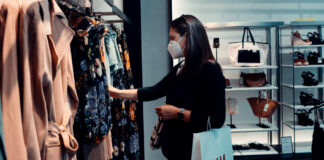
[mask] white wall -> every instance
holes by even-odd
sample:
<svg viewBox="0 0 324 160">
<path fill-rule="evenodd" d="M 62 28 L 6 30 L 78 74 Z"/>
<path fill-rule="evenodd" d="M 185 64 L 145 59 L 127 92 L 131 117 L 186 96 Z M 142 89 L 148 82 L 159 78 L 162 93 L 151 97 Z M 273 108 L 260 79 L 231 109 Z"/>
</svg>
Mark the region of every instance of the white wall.
<svg viewBox="0 0 324 160">
<path fill-rule="evenodd" d="M 168 35 L 169 29 L 168 22 L 169 18 L 168 11 L 168 0 L 141 0 L 141 25 L 142 47 L 142 65 L 143 83 L 143 87 L 151 86 L 155 84 L 159 81 L 169 72 L 170 60 L 170 56 L 167 51 L 167 44 L 169 40 Z M 155 107 L 165 104 L 165 98 L 149 102 L 146 102 L 143 104 L 144 138 L 145 160 L 164 160 L 161 150 L 157 150 L 153 151 L 149 148 L 149 142 L 152 131 L 153 128 L 157 119 L 157 115 L 155 113 Z"/>
</svg>

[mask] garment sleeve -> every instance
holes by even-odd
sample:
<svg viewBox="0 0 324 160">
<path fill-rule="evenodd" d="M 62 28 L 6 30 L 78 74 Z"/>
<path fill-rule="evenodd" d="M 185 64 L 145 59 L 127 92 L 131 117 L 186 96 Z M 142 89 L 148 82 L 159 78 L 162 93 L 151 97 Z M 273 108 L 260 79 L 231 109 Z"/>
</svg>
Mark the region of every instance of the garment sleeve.
<svg viewBox="0 0 324 160">
<path fill-rule="evenodd" d="M 171 82 L 175 79 L 176 75 L 176 73 L 181 63 L 180 63 L 174 67 L 162 80 L 155 85 L 150 87 L 139 88 L 137 92 L 139 101 L 149 101 L 157 99 L 162 97 L 166 95 L 167 88 Z"/>
<path fill-rule="evenodd" d="M 201 97 L 202 101 L 201 105 L 204 106 L 198 106 L 193 109 L 191 113 L 190 119 L 190 123 L 194 132 L 200 132 L 206 130 L 207 126 L 207 120 L 210 115 L 210 120 L 212 128 L 219 128 L 223 126 L 225 119 L 225 79 L 223 75 L 222 71 L 219 65 L 212 64 L 208 64 L 201 72 L 202 79 L 201 82 Z"/>
</svg>

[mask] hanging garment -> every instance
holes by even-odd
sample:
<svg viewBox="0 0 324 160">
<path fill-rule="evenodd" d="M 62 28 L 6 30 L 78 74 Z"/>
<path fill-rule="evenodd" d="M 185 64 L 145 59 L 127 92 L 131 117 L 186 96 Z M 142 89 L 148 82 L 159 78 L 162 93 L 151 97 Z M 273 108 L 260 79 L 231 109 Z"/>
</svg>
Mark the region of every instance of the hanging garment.
<svg viewBox="0 0 324 160">
<path fill-rule="evenodd" d="M 27 159 L 27 154 L 24 139 L 22 124 L 20 97 L 20 94 L 18 82 L 18 47 L 17 43 L 18 39 L 18 22 L 20 7 L 22 2 L 19 0 L 1 0 L 0 3 L 0 56 L 1 62 L 0 69 L 1 83 L 0 85 L 1 89 L 2 109 L 3 127 L 5 143 L 6 153 L 8 160 L 14 159 L 25 160 Z"/>
<path fill-rule="evenodd" d="M 135 102 L 118 99 L 114 99 L 112 103 L 112 111 L 113 119 L 112 134 L 114 151 L 113 155 L 114 159 L 126 159 L 135 160 L 140 159 L 139 145 L 139 141 L 138 128 L 135 114 L 136 110 L 136 106 Z M 116 38 L 118 43 L 117 45 L 120 56 L 124 66 L 123 69 L 119 69 L 114 76 L 113 81 L 114 79 L 114 87 L 121 89 L 129 89 L 134 88 L 132 76 L 128 50 L 127 48 L 126 41 L 123 41 L 120 35 Z M 124 38 L 126 39 L 126 35 Z M 126 47 L 123 49 L 121 48 Z"/>
<path fill-rule="evenodd" d="M 123 65 L 119 51 L 119 49 L 117 43 L 117 34 L 112 28 L 108 27 L 109 31 L 105 38 L 106 51 L 108 52 L 108 56 L 110 68 L 110 85 L 113 85 L 114 80 L 113 79 L 117 73 L 118 70 L 123 69 Z"/>
<path fill-rule="evenodd" d="M 19 33 L 20 38 L 19 45 L 20 51 L 18 56 L 20 61 L 19 69 L 21 76 L 20 86 L 22 93 L 21 99 L 23 112 L 22 111 L 24 137 L 28 158 L 33 160 L 42 159 L 52 160 L 63 159 L 76 159 L 76 151 L 78 147 L 78 143 L 73 136 L 73 121 L 77 108 L 78 100 L 75 88 L 73 72 L 70 49 L 70 43 L 73 37 L 74 33 L 68 26 L 67 19 L 54 0 L 29 0 L 23 2 L 21 10 Z"/>
<path fill-rule="evenodd" d="M 111 126 L 111 118 L 110 101 L 108 89 L 108 85 L 107 72 L 105 66 L 106 57 L 105 56 L 105 47 L 102 41 L 106 31 L 106 29 L 102 24 L 90 25 L 84 18 L 81 23 L 77 25 L 74 29 L 81 32 L 88 30 L 85 34 L 80 34 L 75 37 L 71 45 L 74 65 L 75 77 L 76 85 L 80 101 L 74 127 L 77 138 L 80 143 L 80 148 L 78 151 L 78 159 L 82 160 L 85 159 L 108 159 L 107 144 L 106 137 Z"/>
</svg>

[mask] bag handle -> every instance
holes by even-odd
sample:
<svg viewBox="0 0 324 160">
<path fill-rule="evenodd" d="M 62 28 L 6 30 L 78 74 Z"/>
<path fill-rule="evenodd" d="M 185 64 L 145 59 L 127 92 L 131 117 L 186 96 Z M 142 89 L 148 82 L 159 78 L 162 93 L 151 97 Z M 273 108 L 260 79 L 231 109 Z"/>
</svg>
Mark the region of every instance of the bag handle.
<svg viewBox="0 0 324 160">
<path fill-rule="evenodd" d="M 242 48 L 244 48 L 244 42 L 245 34 L 247 31 L 247 36 L 250 36 L 250 37 L 252 41 L 253 45 L 255 45 L 254 37 L 253 36 L 249 28 L 248 27 L 244 27 L 244 30 L 242 40 Z M 248 41 L 248 37 L 247 38 L 247 43 Z"/>
<path fill-rule="evenodd" d="M 212 129 L 210 120 L 210 116 L 208 116 L 207 123 L 207 131 L 208 131 Z"/>
</svg>

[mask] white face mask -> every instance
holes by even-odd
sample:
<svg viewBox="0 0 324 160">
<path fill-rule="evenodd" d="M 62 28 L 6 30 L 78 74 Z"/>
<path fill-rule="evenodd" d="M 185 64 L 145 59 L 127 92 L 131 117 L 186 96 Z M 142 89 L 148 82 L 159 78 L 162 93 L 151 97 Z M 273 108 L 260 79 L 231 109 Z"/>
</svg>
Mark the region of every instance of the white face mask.
<svg viewBox="0 0 324 160">
<path fill-rule="evenodd" d="M 182 36 L 177 42 L 175 41 L 170 41 L 168 45 L 168 50 L 173 59 L 179 58 L 184 56 L 183 50 L 182 49 L 179 43 L 180 43 L 183 38 Z"/>
</svg>

